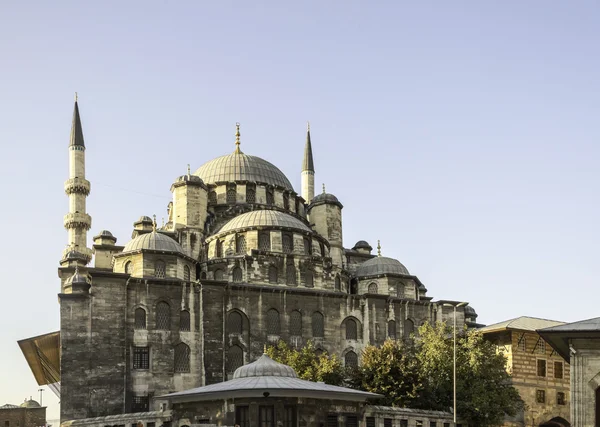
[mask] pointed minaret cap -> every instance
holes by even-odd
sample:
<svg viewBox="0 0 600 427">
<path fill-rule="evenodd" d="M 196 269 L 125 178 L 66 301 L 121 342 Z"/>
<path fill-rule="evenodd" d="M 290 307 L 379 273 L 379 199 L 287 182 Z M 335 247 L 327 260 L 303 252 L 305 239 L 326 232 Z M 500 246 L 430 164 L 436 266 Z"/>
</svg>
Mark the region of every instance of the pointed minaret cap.
<svg viewBox="0 0 600 427">
<path fill-rule="evenodd" d="M 76 146 L 85 147 L 83 134 L 79 111 L 78 106 L 78 96 L 76 91 L 75 96 L 75 101 L 71 132 L 70 139 L 70 146 Z"/>
<path fill-rule="evenodd" d="M 311 141 L 310 132 L 310 124 L 311 123 L 307 122 L 307 135 L 304 154 L 304 158 L 302 167 L 302 171 L 309 171 L 314 172 L 314 165 L 313 158 Z"/>
</svg>

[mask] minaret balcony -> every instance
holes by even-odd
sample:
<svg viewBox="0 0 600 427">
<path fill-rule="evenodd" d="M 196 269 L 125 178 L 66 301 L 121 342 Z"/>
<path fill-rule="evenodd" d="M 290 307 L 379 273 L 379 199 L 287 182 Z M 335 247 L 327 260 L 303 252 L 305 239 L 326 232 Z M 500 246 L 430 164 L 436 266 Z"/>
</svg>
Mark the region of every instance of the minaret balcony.
<svg viewBox="0 0 600 427">
<path fill-rule="evenodd" d="M 86 196 L 90 193 L 91 185 L 89 181 L 83 178 L 72 178 L 66 181 L 64 185 L 65 191 L 67 195 L 74 194 L 82 194 Z"/>
<path fill-rule="evenodd" d="M 65 215 L 63 221 L 65 229 L 76 228 L 89 230 L 91 227 L 91 216 L 85 213 L 75 212 L 77 213 L 70 213 Z"/>
</svg>

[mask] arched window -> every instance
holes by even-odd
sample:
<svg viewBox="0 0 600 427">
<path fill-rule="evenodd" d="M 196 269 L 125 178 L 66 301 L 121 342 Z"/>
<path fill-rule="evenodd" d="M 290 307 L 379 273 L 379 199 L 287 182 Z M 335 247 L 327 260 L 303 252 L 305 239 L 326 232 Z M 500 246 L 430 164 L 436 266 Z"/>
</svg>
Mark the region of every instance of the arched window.
<svg viewBox="0 0 600 427">
<path fill-rule="evenodd" d="M 284 209 L 289 210 L 289 195 L 287 193 L 283 193 L 283 201 Z"/>
<path fill-rule="evenodd" d="M 246 252 L 246 240 L 245 235 L 238 235 L 236 238 L 236 253 L 239 254 L 245 254 Z"/>
<path fill-rule="evenodd" d="M 134 318 L 134 329 L 146 329 L 146 311 L 142 308 L 136 308 Z"/>
<path fill-rule="evenodd" d="M 295 285 L 297 284 L 296 271 L 295 266 L 292 264 L 288 264 L 286 267 L 286 284 L 291 285 Z"/>
<path fill-rule="evenodd" d="M 154 276 L 157 278 L 165 278 L 166 272 L 166 266 L 164 261 L 158 260 L 155 263 L 155 272 Z"/>
<path fill-rule="evenodd" d="M 161 330 L 171 330 L 171 320 L 170 307 L 168 303 L 162 301 L 157 304 L 156 309 L 156 329 Z"/>
<path fill-rule="evenodd" d="M 202 273 L 201 268 L 199 264 L 198 263 L 195 267 L 195 279 L 197 280 L 202 278 L 206 278 L 206 273 L 204 273 L 204 277 L 202 277 Z"/>
<path fill-rule="evenodd" d="M 190 331 L 190 315 L 189 311 L 185 310 L 184 310 L 180 312 L 180 331 Z"/>
<path fill-rule="evenodd" d="M 215 250 L 216 256 L 217 258 L 221 258 L 223 255 L 222 245 L 222 241 L 220 240 L 216 240 L 215 245 Z"/>
<path fill-rule="evenodd" d="M 356 353 L 352 351 L 348 351 L 350 352 L 347 352 L 344 359 L 345 361 L 345 366 L 347 367 L 354 368 L 358 367 L 358 357 Z"/>
<path fill-rule="evenodd" d="M 312 315 L 312 333 L 314 338 L 323 338 L 324 336 L 324 319 L 323 315 L 319 312 L 314 312 Z"/>
<path fill-rule="evenodd" d="M 305 282 L 305 286 L 309 288 L 315 287 L 314 286 L 314 276 L 312 271 L 308 270 L 306 270 L 304 276 Z"/>
<path fill-rule="evenodd" d="M 185 266 L 184 267 L 184 281 L 189 282 L 191 277 L 190 269 L 187 265 Z"/>
<path fill-rule="evenodd" d="M 278 270 L 276 266 L 272 265 L 270 266 L 269 267 L 268 273 L 269 279 L 269 283 L 277 284 L 278 282 Z"/>
<path fill-rule="evenodd" d="M 268 231 L 262 231 L 264 232 L 259 232 L 259 250 L 266 251 L 270 251 L 271 249 L 270 235 Z"/>
<path fill-rule="evenodd" d="M 174 372 L 178 373 L 189 372 L 190 370 L 190 350 L 189 346 L 184 343 L 180 343 L 175 346 L 174 353 Z"/>
<path fill-rule="evenodd" d="M 293 239 L 291 235 L 289 234 L 283 234 L 282 239 L 282 251 L 285 253 L 292 253 L 293 249 Z"/>
<path fill-rule="evenodd" d="M 256 193 L 254 188 L 247 187 L 246 190 L 246 202 L 250 204 L 254 204 L 256 200 Z"/>
<path fill-rule="evenodd" d="M 356 295 L 358 292 L 358 283 L 357 279 L 353 278 L 350 282 L 349 293 L 353 295 Z"/>
<path fill-rule="evenodd" d="M 290 335 L 293 336 L 302 336 L 302 316 L 300 312 L 296 310 L 295 310 L 291 312 L 290 319 Z"/>
<path fill-rule="evenodd" d="M 272 205 L 274 204 L 274 196 L 273 189 L 271 188 L 267 188 L 266 193 L 266 200 L 267 204 Z"/>
<path fill-rule="evenodd" d="M 404 321 L 404 331 L 403 335 L 405 339 L 408 339 L 414 332 L 414 323 L 411 319 L 407 319 L 405 320 Z"/>
<path fill-rule="evenodd" d="M 214 191 L 210 191 L 208 194 L 208 203 L 211 204 L 216 204 L 217 202 L 217 193 Z"/>
<path fill-rule="evenodd" d="M 311 255 L 312 251 L 311 243 L 310 239 L 306 238 L 303 238 L 304 248 L 304 255 Z"/>
<path fill-rule="evenodd" d="M 228 187 L 226 193 L 226 202 L 229 204 L 235 204 L 236 202 L 237 194 L 235 185 L 230 187 Z"/>
<path fill-rule="evenodd" d="M 396 338 L 396 323 L 394 320 L 390 320 L 389 322 L 388 320 L 388 337 L 395 340 Z"/>
<path fill-rule="evenodd" d="M 339 275 L 336 275 L 335 280 L 335 290 L 337 291 L 341 291 L 341 281 Z"/>
<path fill-rule="evenodd" d="M 357 340 L 358 338 L 357 323 L 355 320 L 351 319 L 347 319 L 346 322 L 346 339 L 349 340 Z"/>
<path fill-rule="evenodd" d="M 267 335 L 280 335 L 280 316 L 278 311 L 274 309 L 270 309 L 267 313 Z"/>
<path fill-rule="evenodd" d="M 133 263 L 131 261 L 127 261 L 124 269 L 126 274 L 132 274 L 133 272 Z"/>
<path fill-rule="evenodd" d="M 243 272 L 241 268 L 239 267 L 235 267 L 233 270 L 233 282 L 236 283 L 241 283 L 243 280 Z"/>
<path fill-rule="evenodd" d="M 368 287 L 368 293 L 371 294 L 377 294 L 378 292 L 378 287 L 376 283 L 370 283 Z"/>
<path fill-rule="evenodd" d="M 223 280 L 223 271 L 220 269 L 218 269 L 214 271 L 214 280 Z"/>
<path fill-rule="evenodd" d="M 397 288 L 397 297 L 402 298 L 404 298 L 404 283 L 400 282 L 398 282 L 396 286 Z"/>
<path fill-rule="evenodd" d="M 244 363 L 244 357 L 242 348 L 236 345 L 234 345 L 228 349 L 227 360 L 227 371 L 232 374 L 237 368 L 241 367 Z"/>
<path fill-rule="evenodd" d="M 228 330 L 229 334 L 243 334 L 243 322 L 242 315 L 238 312 L 234 311 L 229 314 L 228 319 Z"/>
</svg>

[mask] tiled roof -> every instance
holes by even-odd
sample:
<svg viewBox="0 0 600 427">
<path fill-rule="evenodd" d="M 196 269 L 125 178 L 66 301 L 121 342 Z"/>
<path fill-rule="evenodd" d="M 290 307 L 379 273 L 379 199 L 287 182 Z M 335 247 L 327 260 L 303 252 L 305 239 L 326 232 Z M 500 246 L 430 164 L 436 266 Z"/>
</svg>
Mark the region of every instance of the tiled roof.
<svg viewBox="0 0 600 427">
<path fill-rule="evenodd" d="M 544 332 L 577 332 L 600 331 L 600 317 L 588 319 L 571 323 L 562 323 L 558 326 L 544 327 Z"/>
<path fill-rule="evenodd" d="M 490 325 L 489 325 L 478 330 L 484 333 L 488 332 L 511 329 L 518 330 L 530 331 L 534 332 L 539 329 L 565 324 L 563 322 L 532 317 L 523 316 L 502 322 Z"/>
</svg>

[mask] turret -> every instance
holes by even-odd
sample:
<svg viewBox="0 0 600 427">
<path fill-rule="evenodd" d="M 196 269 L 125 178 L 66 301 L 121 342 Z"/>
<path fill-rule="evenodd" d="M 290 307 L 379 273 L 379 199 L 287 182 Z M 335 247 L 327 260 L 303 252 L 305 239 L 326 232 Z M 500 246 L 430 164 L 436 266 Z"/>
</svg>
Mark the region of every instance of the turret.
<svg viewBox="0 0 600 427">
<path fill-rule="evenodd" d="M 77 96 L 76 94 L 74 109 L 69 148 L 69 178 L 65 183 L 65 191 L 69 198 L 69 212 L 64 218 L 64 225 L 68 232 L 68 243 L 63 255 L 63 259 L 72 250 L 84 255 L 87 263 L 91 260 L 92 252 L 87 246 L 87 232 L 91 226 L 91 218 L 86 212 L 86 199 L 90 192 L 90 182 L 85 179 L 85 147 L 81 123 L 78 106 Z"/>
<path fill-rule="evenodd" d="M 309 205 L 314 196 L 314 175 L 315 171 L 314 168 L 310 132 L 310 124 L 307 124 L 307 134 L 302 168 L 301 177 L 301 196 Z"/>
<path fill-rule="evenodd" d="M 338 266 L 339 268 L 343 268 L 344 251 L 342 233 L 342 212 L 343 206 L 339 201 L 336 196 L 325 192 L 325 187 L 323 184 L 323 193 L 313 198 L 311 203 L 308 208 L 308 214 L 311 222 L 318 233 L 329 241 L 330 245 L 330 254 L 333 264 Z"/>
<path fill-rule="evenodd" d="M 171 186 L 171 191 L 173 194 L 173 203 L 170 214 L 172 223 L 173 231 L 180 227 L 191 228 L 195 228 L 203 230 L 207 215 L 208 193 L 207 187 L 199 176 L 190 174 L 189 164 L 187 174 L 179 177 Z"/>
</svg>

